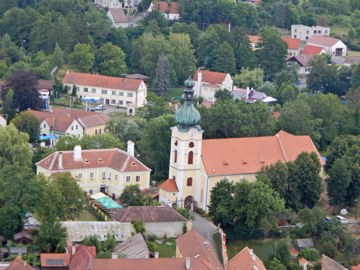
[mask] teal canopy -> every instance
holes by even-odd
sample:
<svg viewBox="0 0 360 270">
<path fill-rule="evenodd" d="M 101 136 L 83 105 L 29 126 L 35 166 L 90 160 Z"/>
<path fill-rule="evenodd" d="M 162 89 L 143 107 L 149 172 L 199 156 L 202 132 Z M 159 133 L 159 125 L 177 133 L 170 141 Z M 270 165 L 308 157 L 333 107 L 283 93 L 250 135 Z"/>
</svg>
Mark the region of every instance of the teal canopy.
<svg viewBox="0 0 360 270">
<path fill-rule="evenodd" d="M 107 209 L 119 209 L 124 208 L 121 205 L 107 196 L 103 196 L 105 197 L 102 197 L 96 200 L 98 202 Z"/>
</svg>

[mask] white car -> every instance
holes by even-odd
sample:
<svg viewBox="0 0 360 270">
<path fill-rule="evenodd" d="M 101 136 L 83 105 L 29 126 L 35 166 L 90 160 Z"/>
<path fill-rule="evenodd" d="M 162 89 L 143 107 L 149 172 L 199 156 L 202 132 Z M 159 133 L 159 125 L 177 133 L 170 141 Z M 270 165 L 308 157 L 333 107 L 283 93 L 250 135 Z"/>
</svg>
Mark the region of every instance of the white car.
<svg viewBox="0 0 360 270">
<path fill-rule="evenodd" d="M 348 224 L 348 220 L 344 217 L 340 215 L 336 215 L 335 217 L 343 224 Z"/>
</svg>

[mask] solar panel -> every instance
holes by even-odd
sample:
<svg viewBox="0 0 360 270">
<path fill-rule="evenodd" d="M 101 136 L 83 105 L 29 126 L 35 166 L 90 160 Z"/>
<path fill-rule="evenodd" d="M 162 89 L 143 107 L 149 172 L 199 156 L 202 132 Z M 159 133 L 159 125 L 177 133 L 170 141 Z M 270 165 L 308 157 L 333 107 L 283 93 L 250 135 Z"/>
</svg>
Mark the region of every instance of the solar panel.
<svg viewBox="0 0 360 270">
<path fill-rule="evenodd" d="M 62 259 L 47 259 L 46 262 L 47 260 L 47 265 L 64 265 L 64 260 Z"/>
</svg>

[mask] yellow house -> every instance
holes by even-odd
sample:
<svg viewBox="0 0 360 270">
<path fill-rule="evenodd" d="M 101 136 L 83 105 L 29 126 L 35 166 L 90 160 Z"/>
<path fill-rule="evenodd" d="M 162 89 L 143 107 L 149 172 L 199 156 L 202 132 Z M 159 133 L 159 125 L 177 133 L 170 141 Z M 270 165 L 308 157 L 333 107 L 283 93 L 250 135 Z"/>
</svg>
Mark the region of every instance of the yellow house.
<svg viewBox="0 0 360 270">
<path fill-rule="evenodd" d="M 134 143 L 128 140 L 128 152 L 118 149 L 102 149 L 82 150 L 80 146 L 75 146 L 74 151 L 58 151 L 50 155 L 37 163 L 37 174 L 41 174 L 48 176 L 58 173 L 66 172 L 70 172 L 72 176 L 76 179 L 80 187 L 89 194 L 100 192 L 106 193 L 115 197 L 119 196 L 122 192 L 125 186 L 137 184 L 142 189 L 149 188 L 150 182 L 150 169 L 134 157 Z"/>
<path fill-rule="evenodd" d="M 187 88 L 184 92 L 184 104 L 176 113 L 177 126 L 172 127 L 170 160 L 169 165 L 169 178 L 159 186 L 159 201 L 166 205 L 190 208 L 196 206 L 206 211 L 210 201 L 211 191 L 220 180 L 226 178 L 235 183 L 243 180 L 254 181 L 257 173 L 264 166 L 276 163 L 278 161 L 283 162 L 294 161 L 300 153 L 305 152 L 309 153 L 314 152 L 318 155 L 321 165 L 325 164 L 309 136 L 297 136 L 281 131 L 272 136 L 241 138 L 213 139 L 202 140 L 203 131 L 199 125 L 200 115 L 194 106 L 192 100 L 194 92 L 192 88 L 195 83 L 188 79 L 185 83 Z"/>
</svg>

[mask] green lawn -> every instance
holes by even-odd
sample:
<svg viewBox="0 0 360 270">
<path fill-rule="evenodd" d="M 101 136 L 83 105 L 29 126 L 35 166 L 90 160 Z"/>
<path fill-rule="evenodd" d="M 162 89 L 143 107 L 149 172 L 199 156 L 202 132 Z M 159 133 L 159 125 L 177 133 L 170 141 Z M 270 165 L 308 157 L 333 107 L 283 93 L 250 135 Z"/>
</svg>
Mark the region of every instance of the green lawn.
<svg viewBox="0 0 360 270">
<path fill-rule="evenodd" d="M 182 87 L 178 87 L 176 88 L 171 88 L 169 92 L 168 100 L 176 99 L 178 100 L 180 99 L 184 89 Z"/>
<path fill-rule="evenodd" d="M 168 258 L 175 257 L 176 253 L 176 242 L 175 238 L 167 238 L 165 239 L 161 238 L 152 242 L 153 244 L 153 249 L 155 252 L 159 252 L 159 257 L 162 258 Z"/>
<path fill-rule="evenodd" d="M 99 221 L 99 219 L 92 213 L 86 209 L 84 209 L 76 219 L 76 221 Z"/>
<path fill-rule="evenodd" d="M 246 246 L 254 250 L 254 252 L 263 262 L 267 261 L 270 254 L 271 248 L 272 245 L 275 240 L 276 239 L 266 239 L 262 240 L 251 240 L 247 241 L 239 240 L 241 241 L 232 242 L 227 244 L 228 254 L 229 260 L 233 257 Z"/>
</svg>

